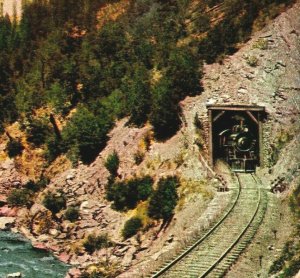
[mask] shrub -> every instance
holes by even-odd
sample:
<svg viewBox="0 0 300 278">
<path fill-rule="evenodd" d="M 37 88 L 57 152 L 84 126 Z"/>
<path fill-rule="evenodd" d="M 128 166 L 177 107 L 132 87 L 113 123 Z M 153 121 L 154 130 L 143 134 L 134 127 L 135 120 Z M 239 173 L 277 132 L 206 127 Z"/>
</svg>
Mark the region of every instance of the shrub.
<svg viewBox="0 0 300 278">
<path fill-rule="evenodd" d="M 63 141 L 56 136 L 54 135 L 50 135 L 46 140 L 46 147 L 47 145 L 46 152 L 46 157 L 49 163 L 53 161 L 60 155 L 66 151 L 66 147 Z"/>
<path fill-rule="evenodd" d="M 253 48 L 258 48 L 256 49 L 264 50 L 268 49 L 268 40 L 262 38 L 258 39 L 253 45 Z"/>
<path fill-rule="evenodd" d="M 203 128 L 203 125 L 199 118 L 199 116 L 197 112 L 195 113 L 197 114 L 195 114 L 193 123 L 196 128 L 200 130 L 204 129 Z"/>
<path fill-rule="evenodd" d="M 169 176 L 170 177 L 160 179 L 158 183 L 158 187 L 153 193 L 150 199 L 148 212 L 149 216 L 155 219 L 162 219 L 166 220 L 170 218 L 173 214 L 174 209 L 176 206 L 178 200 L 178 196 L 176 190 L 176 189 L 179 184 L 178 178 Z"/>
<path fill-rule="evenodd" d="M 45 177 L 42 176 L 39 181 L 35 182 L 32 180 L 28 181 L 25 185 L 25 188 L 34 192 L 37 192 L 46 187 L 49 183 L 49 179 Z"/>
<path fill-rule="evenodd" d="M 140 151 L 138 151 L 134 154 L 134 158 L 136 165 L 137 165 L 141 164 L 144 159 L 145 155 L 142 151 L 138 150 Z"/>
<path fill-rule="evenodd" d="M 71 221 L 71 222 L 75 222 L 79 217 L 79 208 L 74 206 L 70 206 L 70 208 L 69 206 L 65 213 L 65 219 Z"/>
<path fill-rule="evenodd" d="M 113 177 L 117 176 L 117 172 L 119 167 L 120 162 L 118 154 L 115 150 L 113 153 L 108 156 L 106 160 L 104 165 L 106 168 L 110 173 Z"/>
<path fill-rule="evenodd" d="M 39 146 L 45 143 L 46 142 L 46 138 L 50 135 L 50 129 L 48 125 L 45 120 L 34 119 L 30 119 L 30 121 L 28 127 L 26 128 L 27 140 L 29 142 L 36 146 Z"/>
<path fill-rule="evenodd" d="M 12 139 L 11 138 L 7 144 L 6 149 L 9 157 L 12 158 L 18 155 L 22 154 L 22 152 L 24 148 L 20 140 Z"/>
<path fill-rule="evenodd" d="M 152 189 L 153 179 L 149 176 L 145 176 L 145 177 L 133 179 L 127 181 L 117 182 L 109 185 L 107 189 L 106 196 L 109 201 L 113 201 L 113 207 L 117 210 L 125 210 L 134 208 L 138 202 L 138 201 L 142 201 L 147 199 L 151 195 Z"/>
<path fill-rule="evenodd" d="M 295 245 L 294 242 L 290 241 L 287 241 L 285 244 L 280 256 L 274 261 L 269 270 L 269 274 L 274 274 L 278 272 L 284 268 L 286 264 L 286 262 L 291 260 L 295 254 L 295 250 L 293 250 Z M 286 277 L 285 275 L 284 277 Z"/>
<path fill-rule="evenodd" d="M 26 189 L 16 189 L 12 190 L 8 196 L 7 201 L 9 205 L 14 206 L 30 206 L 32 203 L 32 191 L 29 191 L 31 190 L 24 188 Z"/>
<path fill-rule="evenodd" d="M 248 56 L 247 58 L 246 56 L 246 61 L 248 65 L 252 67 L 256 67 L 258 64 L 258 58 L 255 56 Z"/>
<path fill-rule="evenodd" d="M 46 196 L 44 197 L 43 202 L 44 206 L 48 209 L 54 214 L 58 213 L 61 210 L 65 208 L 66 208 L 66 200 L 63 194 L 61 193 L 57 194 L 49 192 L 48 192 Z"/>
<path fill-rule="evenodd" d="M 100 235 L 90 234 L 88 236 L 83 243 L 83 246 L 88 253 L 92 254 L 93 252 L 102 248 L 106 248 L 111 246 L 111 242 L 109 240 L 107 235 L 106 234 Z"/>
<path fill-rule="evenodd" d="M 122 231 L 122 235 L 124 239 L 131 237 L 137 233 L 143 225 L 142 224 L 142 220 L 138 217 L 133 217 L 126 221 L 126 222 Z"/>
</svg>

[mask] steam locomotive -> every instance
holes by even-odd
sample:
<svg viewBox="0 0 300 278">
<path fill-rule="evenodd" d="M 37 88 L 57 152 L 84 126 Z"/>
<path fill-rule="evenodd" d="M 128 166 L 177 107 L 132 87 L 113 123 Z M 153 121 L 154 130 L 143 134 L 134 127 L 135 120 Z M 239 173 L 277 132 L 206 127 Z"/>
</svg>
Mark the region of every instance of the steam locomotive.
<svg viewBox="0 0 300 278">
<path fill-rule="evenodd" d="M 242 119 L 239 124 L 234 124 L 231 128 L 223 130 L 219 134 L 219 146 L 223 153 L 225 159 L 230 166 L 233 172 L 254 172 L 256 166 L 258 162 L 258 152 L 257 141 L 254 135 L 251 131 L 248 125 L 247 126 Z"/>
</svg>

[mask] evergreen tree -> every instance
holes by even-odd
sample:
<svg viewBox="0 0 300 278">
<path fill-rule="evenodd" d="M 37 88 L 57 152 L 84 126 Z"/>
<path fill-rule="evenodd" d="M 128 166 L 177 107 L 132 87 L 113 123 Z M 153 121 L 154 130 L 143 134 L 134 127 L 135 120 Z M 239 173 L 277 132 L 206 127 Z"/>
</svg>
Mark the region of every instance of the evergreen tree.
<svg viewBox="0 0 300 278">
<path fill-rule="evenodd" d="M 159 180 L 157 190 L 154 191 L 150 199 L 148 212 L 149 216 L 155 219 L 161 219 L 168 220 L 173 214 L 177 203 L 178 197 L 176 190 L 180 182 L 177 177 L 168 176 L 170 177 L 163 178 Z"/>
<path fill-rule="evenodd" d="M 79 107 L 77 111 L 71 119 L 63 130 L 62 134 L 63 138 L 68 150 L 70 158 L 76 162 L 79 158 L 85 163 L 91 163 L 96 157 L 102 148 L 105 146 L 107 138 L 107 134 L 110 129 L 112 125 L 112 120 L 109 116 L 104 114 L 102 115 L 96 116 L 85 107 Z"/>
<path fill-rule="evenodd" d="M 145 123 L 148 117 L 151 99 L 150 86 L 148 72 L 144 65 L 140 64 L 136 64 L 132 66 L 134 72 L 132 78 L 124 79 L 127 84 L 128 94 L 128 102 L 129 102 L 128 106 L 131 114 L 130 121 L 131 122 L 139 126 Z"/>
<path fill-rule="evenodd" d="M 180 109 L 176 101 L 174 101 L 171 82 L 164 77 L 153 87 L 152 92 L 152 99 L 151 112 L 149 118 L 150 122 L 153 126 L 155 137 L 159 139 L 163 139 L 167 138 L 175 133 L 179 128 L 180 124 L 180 120 L 179 115 Z"/>
</svg>

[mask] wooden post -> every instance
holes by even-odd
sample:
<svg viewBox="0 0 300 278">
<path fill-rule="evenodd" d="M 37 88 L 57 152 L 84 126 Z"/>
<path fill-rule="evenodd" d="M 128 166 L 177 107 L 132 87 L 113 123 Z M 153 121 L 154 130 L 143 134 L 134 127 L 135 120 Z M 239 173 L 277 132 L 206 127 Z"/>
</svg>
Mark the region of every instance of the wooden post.
<svg viewBox="0 0 300 278">
<path fill-rule="evenodd" d="M 210 165 L 213 169 L 214 164 L 213 157 L 214 159 L 213 148 L 213 129 L 212 127 L 213 123 L 212 114 L 212 110 L 210 109 L 208 109 L 209 128 L 209 146 L 208 151 L 209 149 L 209 159 Z"/>
<path fill-rule="evenodd" d="M 259 111 L 258 114 L 258 120 L 259 136 L 259 161 L 260 167 L 263 167 L 264 165 L 263 152 L 264 154 L 263 137 L 263 129 L 261 113 Z"/>
</svg>

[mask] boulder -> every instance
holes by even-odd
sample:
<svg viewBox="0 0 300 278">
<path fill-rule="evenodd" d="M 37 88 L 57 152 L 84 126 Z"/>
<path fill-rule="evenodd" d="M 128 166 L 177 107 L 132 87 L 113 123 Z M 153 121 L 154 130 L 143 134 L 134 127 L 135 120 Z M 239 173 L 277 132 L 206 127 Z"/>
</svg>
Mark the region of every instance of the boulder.
<svg viewBox="0 0 300 278">
<path fill-rule="evenodd" d="M 19 272 L 15 272 L 17 273 L 12 273 L 7 275 L 6 277 L 9 278 L 13 278 L 22 277 L 22 274 Z"/>
<path fill-rule="evenodd" d="M 65 252 L 64 252 L 60 254 L 58 258 L 59 258 L 59 260 L 65 263 L 68 263 L 70 259 L 70 255 Z"/>
<path fill-rule="evenodd" d="M 123 259 L 121 264 L 123 265 L 121 266 L 126 266 L 126 267 L 131 265 L 132 261 L 134 258 L 135 253 L 137 252 L 137 248 L 133 246 L 131 247 L 130 247 L 128 251 L 126 253 Z"/>
<path fill-rule="evenodd" d="M 0 217 L 0 230 L 8 230 L 13 227 L 13 226 L 15 222 L 15 217 Z"/>
<path fill-rule="evenodd" d="M 50 229 L 49 232 L 49 234 L 55 237 L 59 235 L 59 231 L 56 229 Z"/>
<path fill-rule="evenodd" d="M 44 250 L 47 251 L 49 250 L 48 247 L 43 243 L 37 242 L 32 244 L 33 248 L 40 250 Z"/>
<path fill-rule="evenodd" d="M 11 217 L 16 217 L 17 215 L 17 209 L 16 207 L 10 208 L 7 205 L 2 207 L 0 209 L 0 216 Z"/>
<path fill-rule="evenodd" d="M 48 242 L 50 238 L 49 235 L 43 234 L 39 236 L 38 236 L 37 240 L 40 242 Z"/>
<path fill-rule="evenodd" d="M 72 268 L 72 270 L 71 268 L 66 276 L 66 278 L 79 278 L 81 274 L 81 271 L 80 270 L 76 268 Z"/>
<path fill-rule="evenodd" d="M 39 212 L 43 212 L 48 210 L 42 205 L 37 203 L 34 203 L 30 209 L 30 211 L 31 215 L 35 215 L 39 213 Z"/>
</svg>

